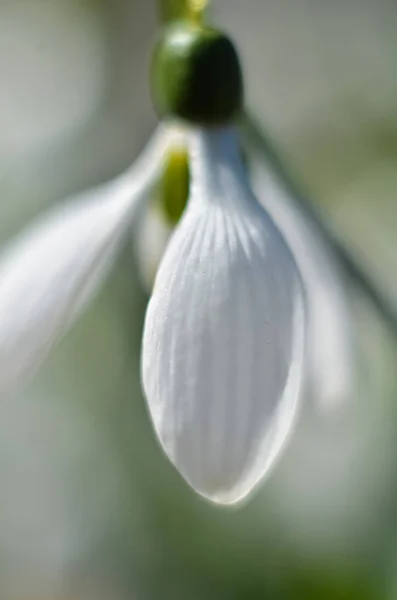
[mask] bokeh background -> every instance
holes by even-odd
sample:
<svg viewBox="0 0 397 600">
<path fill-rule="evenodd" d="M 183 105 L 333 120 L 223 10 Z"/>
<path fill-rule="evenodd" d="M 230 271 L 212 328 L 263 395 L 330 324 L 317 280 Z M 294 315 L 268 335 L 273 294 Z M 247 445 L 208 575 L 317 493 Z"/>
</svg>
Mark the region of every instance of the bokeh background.
<svg viewBox="0 0 397 600">
<path fill-rule="evenodd" d="M 353 309 L 360 369 L 355 395 L 339 415 L 325 418 L 309 403 L 304 406 L 289 448 L 263 489 L 240 510 L 221 510 L 195 496 L 161 454 L 150 427 L 139 384 L 140 335 L 147 296 L 138 276 L 132 234 L 119 263 L 94 304 L 52 354 L 35 381 L 22 391 L 1 400 L 0 417 L 0 597 L 5 600 L 244 599 L 295 600 L 397 600 L 397 406 L 396 343 L 394 330 L 355 284 L 346 284 Z M 240 50 L 246 76 L 247 104 L 273 139 L 289 171 L 360 262 L 390 303 L 397 303 L 397 85 L 395 76 L 397 4 L 392 0 L 349 0 L 333 2 L 308 0 L 213 0 L 208 13 L 211 20 L 232 34 Z M 68 195 L 111 178 L 130 165 L 157 124 L 150 100 L 147 72 L 151 46 L 160 22 L 155 0 L 0 0 L 0 240 L 3 244 L 34 217 Z"/>
</svg>

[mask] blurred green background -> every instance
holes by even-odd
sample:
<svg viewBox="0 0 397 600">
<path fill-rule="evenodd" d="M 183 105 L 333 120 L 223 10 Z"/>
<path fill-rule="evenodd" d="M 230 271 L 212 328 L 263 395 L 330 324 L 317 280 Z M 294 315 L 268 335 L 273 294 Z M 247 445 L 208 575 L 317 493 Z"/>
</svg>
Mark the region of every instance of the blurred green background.
<svg viewBox="0 0 397 600">
<path fill-rule="evenodd" d="M 325 419 L 308 402 L 303 408 L 293 439 L 274 473 L 252 501 L 238 510 L 218 509 L 195 496 L 161 454 L 151 430 L 139 384 L 140 335 L 147 297 L 137 274 L 132 240 L 97 300 L 53 354 L 33 383 L 16 395 L 2 399 L 0 422 L 0 596 L 4 600 L 244 599 L 297 600 L 397 600 L 397 403 L 396 346 L 393 330 L 354 284 L 349 287 L 360 360 L 360 378 L 354 398 L 338 416 Z M 396 2 L 392 0 L 347 0 L 340 2 L 305 0 L 212 0 L 208 13 L 211 21 L 231 33 L 241 53 L 246 78 L 247 104 L 272 137 L 291 173 L 341 235 L 390 302 L 397 303 L 397 165 Z M 0 0 L 0 240 L 4 243 L 35 216 L 64 197 L 121 173 L 135 158 L 157 123 L 150 102 L 147 72 L 151 46 L 160 22 L 155 0 Z"/>
</svg>

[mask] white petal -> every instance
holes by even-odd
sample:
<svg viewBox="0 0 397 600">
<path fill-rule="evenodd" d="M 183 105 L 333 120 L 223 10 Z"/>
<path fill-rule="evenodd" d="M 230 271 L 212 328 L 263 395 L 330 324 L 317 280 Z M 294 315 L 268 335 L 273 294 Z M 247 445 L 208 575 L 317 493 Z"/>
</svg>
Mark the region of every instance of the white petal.
<svg viewBox="0 0 397 600">
<path fill-rule="evenodd" d="M 173 229 L 173 225 L 171 225 L 162 211 L 155 205 L 147 205 L 145 213 L 143 214 L 139 229 L 134 236 L 134 249 L 138 270 L 142 285 L 148 294 L 151 294 L 157 270 Z"/>
<path fill-rule="evenodd" d="M 131 170 L 116 180 L 79 196 L 58 207 L 22 234 L 2 256 L 0 262 L 0 394 L 7 391 L 21 382 L 41 364 L 51 346 L 71 323 L 97 290 L 108 270 L 123 233 L 129 226 L 142 201 L 146 198 L 161 169 L 163 154 L 169 142 L 169 130 L 159 130 L 151 144 Z"/>
<path fill-rule="evenodd" d="M 321 409 L 332 410 L 344 404 L 352 393 L 354 376 L 354 347 L 351 324 L 350 310 L 344 282 L 338 263 L 319 233 L 291 199 L 283 183 L 263 160 L 263 156 L 254 156 L 251 163 L 254 188 L 258 198 L 278 226 L 293 254 L 303 280 L 308 306 L 308 336 L 307 345 L 309 356 L 307 364 L 309 385 L 308 390 L 315 399 Z"/>
<path fill-rule="evenodd" d="M 302 292 L 294 261 L 273 223 L 251 194 L 238 154 L 234 131 L 196 132 L 192 139 L 192 191 L 188 206 L 166 252 L 155 281 L 154 292 L 148 307 L 143 340 L 142 379 L 153 422 L 164 450 L 190 485 L 202 495 L 216 502 L 227 504 L 237 502 L 246 496 L 274 463 L 292 427 L 296 413 L 302 371 L 304 318 Z"/>
<path fill-rule="evenodd" d="M 151 295 L 156 274 L 164 252 L 167 245 L 174 226 L 167 217 L 161 206 L 162 198 L 157 196 L 157 198 L 155 193 L 153 198 L 154 202 L 148 202 L 145 206 L 139 225 L 138 231 L 133 231 L 134 252 L 139 274 L 143 288 Z M 172 126 L 172 148 L 174 151 L 180 149 L 186 149 L 188 141 L 186 129 L 179 123 Z M 160 187 L 156 192 L 161 192 Z"/>
</svg>

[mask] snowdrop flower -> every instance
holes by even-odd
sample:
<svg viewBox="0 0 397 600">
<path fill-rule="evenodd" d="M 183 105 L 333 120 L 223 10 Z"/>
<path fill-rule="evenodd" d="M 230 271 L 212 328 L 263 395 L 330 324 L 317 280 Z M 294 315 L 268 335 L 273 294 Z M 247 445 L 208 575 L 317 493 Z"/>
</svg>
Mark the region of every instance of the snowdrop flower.
<svg viewBox="0 0 397 600">
<path fill-rule="evenodd" d="M 154 83 L 160 108 L 199 124 L 190 134 L 191 190 L 187 208 L 171 240 L 158 271 L 146 318 L 143 341 L 142 380 L 153 422 L 163 448 L 185 478 L 198 492 L 216 502 L 233 503 L 245 497 L 270 468 L 289 434 L 295 417 L 300 390 L 304 351 L 304 314 L 301 284 L 294 260 L 277 228 L 253 195 L 241 160 L 237 134 L 231 122 L 241 103 L 242 85 L 239 63 L 233 47 L 227 38 L 212 30 L 172 27 L 158 46 Z M 183 93 L 186 80 L 190 82 L 187 94 Z"/>
<path fill-rule="evenodd" d="M 161 262 L 146 317 L 142 356 L 142 382 L 155 429 L 166 453 L 191 486 L 202 495 L 224 505 L 242 500 L 271 469 L 292 430 L 300 398 L 304 371 L 305 312 L 303 291 L 296 263 L 275 223 L 253 195 L 240 155 L 238 136 L 233 124 L 242 103 L 242 78 L 238 57 L 230 41 L 218 31 L 187 24 L 167 29 L 155 52 L 153 87 L 159 113 L 185 119 L 190 125 L 188 140 L 191 169 L 190 201 Z M 172 142 L 173 130 L 164 125 L 130 173 L 57 209 L 4 252 L 0 265 L 0 390 L 3 394 L 37 369 L 53 345 L 87 305 L 113 263 L 118 248 L 161 173 L 165 155 Z"/>
</svg>

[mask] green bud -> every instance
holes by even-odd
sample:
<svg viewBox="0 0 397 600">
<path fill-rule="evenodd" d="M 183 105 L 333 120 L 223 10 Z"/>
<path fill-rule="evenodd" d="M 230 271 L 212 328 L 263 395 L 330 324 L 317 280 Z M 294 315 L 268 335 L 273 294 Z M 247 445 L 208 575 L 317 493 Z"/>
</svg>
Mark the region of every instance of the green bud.
<svg viewBox="0 0 397 600">
<path fill-rule="evenodd" d="M 154 102 L 160 116 L 173 115 L 204 126 L 215 126 L 229 123 L 242 107 L 243 97 L 243 86 L 242 73 L 237 53 L 231 41 L 222 32 L 191 23 L 177 23 L 166 28 L 154 51 L 152 67 L 152 89 Z"/>
</svg>

